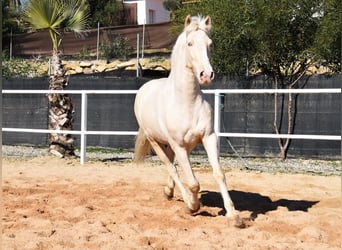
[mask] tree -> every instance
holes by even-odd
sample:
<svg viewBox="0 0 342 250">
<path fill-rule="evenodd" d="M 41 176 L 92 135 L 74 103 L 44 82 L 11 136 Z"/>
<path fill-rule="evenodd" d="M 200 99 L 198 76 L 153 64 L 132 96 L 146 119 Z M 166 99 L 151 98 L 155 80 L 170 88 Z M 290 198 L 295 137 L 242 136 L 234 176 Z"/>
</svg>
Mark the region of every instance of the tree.
<svg viewBox="0 0 342 250">
<path fill-rule="evenodd" d="M 17 32 L 22 30 L 23 29 L 20 18 L 20 1 L 16 0 L 5 0 L 3 1 L 2 2 L 2 31 L 3 35 L 5 34 L 9 34 L 12 32 Z"/>
<path fill-rule="evenodd" d="M 164 8 L 170 11 L 173 11 L 181 8 L 182 6 L 181 0 L 164 0 L 163 3 Z"/>
<path fill-rule="evenodd" d="M 188 13 L 195 15 L 199 13 L 212 16 L 213 22 L 213 28 L 211 36 L 213 41 L 212 61 L 216 72 L 220 75 L 241 75 L 253 69 L 262 73 L 272 79 L 274 88 L 302 88 L 306 81 L 302 81 L 311 66 L 317 63 L 325 64 L 336 70 L 340 69 L 341 45 L 341 20 L 340 16 L 341 6 L 340 0 L 277 0 L 201 0 L 203 1 L 185 5 L 172 13 L 175 20 L 175 31 L 181 26 L 178 20 L 183 20 Z M 293 134 L 294 127 L 296 94 L 280 95 L 274 94 L 274 120 L 273 130 L 279 135 L 284 129 L 287 134 Z M 286 158 L 290 140 L 278 139 L 281 159 Z M 282 121 L 287 121 L 285 127 Z"/>
<path fill-rule="evenodd" d="M 255 40 L 254 33 L 255 22 L 251 13 L 251 5 L 250 1 L 242 0 L 204 0 L 202 1 L 189 1 L 184 3 L 180 9 L 173 11 L 172 16 L 174 25 L 170 31 L 174 33 L 178 33 L 182 30 L 183 21 L 188 14 L 193 15 L 211 15 L 213 22 L 213 28 L 211 32 L 211 38 L 213 41 L 213 47 L 211 51 L 211 58 L 215 71 L 218 75 L 240 75 L 245 73 L 247 64 L 254 52 L 255 48 Z"/>
<path fill-rule="evenodd" d="M 88 0 L 89 3 L 90 13 L 91 18 L 90 23 L 91 27 L 97 27 L 98 22 L 103 26 L 109 26 L 120 25 L 122 17 L 121 14 L 122 14 L 121 10 L 123 9 L 123 4 L 119 2 L 116 0 Z"/>
<path fill-rule="evenodd" d="M 52 74 L 49 78 L 49 90 L 63 90 L 68 84 L 68 79 L 60 59 L 61 54 L 59 49 L 63 36 L 63 31 L 72 31 L 80 35 L 82 31 L 87 26 L 88 6 L 85 0 L 28 0 L 25 4 L 23 10 L 24 19 L 28 22 L 33 29 L 38 30 L 45 30 L 49 33 L 52 43 Z M 73 111 L 73 105 L 70 97 L 66 94 L 48 94 L 49 110 L 49 129 L 58 130 L 65 130 L 66 133 L 61 134 L 53 133 L 49 134 L 50 147 L 49 152 L 57 156 L 62 157 L 69 155 L 74 155 L 74 138 L 67 132 L 73 129 L 73 119 L 72 115 Z"/>
<path fill-rule="evenodd" d="M 277 1 L 266 0 L 257 2 L 253 6 L 256 16 L 256 25 L 255 30 L 256 36 L 259 40 L 257 43 L 257 49 L 253 57 L 256 67 L 260 69 L 265 74 L 273 79 L 274 89 L 285 88 L 289 89 L 304 87 L 306 81 L 299 81 L 305 77 L 309 69 L 313 64 L 315 59 L 312 50 L 320 19 L 316 14 L 320 11 L 320 1 L 314 0 L 299 0 Z M 281 134 L 283 129 L 288 134 L 293 134 L 296 109 L 296 95 L 291 94 L 274 94 L 274 117 L 273 128 L 276 134 Z M 286 158 L 291 139 L 278 139 L 281 160 Z M 269 8 L 264 8 L 266 4 Z M 282 121 L 285 121 L 285 126 Z"/>
<path fill-rule="evenodd" d="M 315 40 L 313 49 L 316 56 L 316 60 L 321 64 L 329 68 L 334 72 L 341 72 L 341 29 L 342 25 L 341 12 L 342 8 L 340 0 L 324 0 L 322 4 L 320 12 L 318 14 L 321 18 Z"/>
</svg>

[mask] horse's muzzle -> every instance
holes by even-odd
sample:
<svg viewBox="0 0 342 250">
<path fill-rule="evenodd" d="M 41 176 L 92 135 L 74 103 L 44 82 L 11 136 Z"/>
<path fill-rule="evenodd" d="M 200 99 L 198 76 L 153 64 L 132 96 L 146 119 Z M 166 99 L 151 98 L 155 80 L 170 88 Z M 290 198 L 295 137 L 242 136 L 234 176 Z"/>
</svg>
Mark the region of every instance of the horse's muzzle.
<svg viewBox="0 0 342 250">
<path fill-rule="evenodd" d="M 214 72 L 212 71 L 208 72 L 202 71 L 200 73 L 200 83 L 204 85 L 207 85 L 211 83 L 211 82 L 214 78 Z"/>
</svg>

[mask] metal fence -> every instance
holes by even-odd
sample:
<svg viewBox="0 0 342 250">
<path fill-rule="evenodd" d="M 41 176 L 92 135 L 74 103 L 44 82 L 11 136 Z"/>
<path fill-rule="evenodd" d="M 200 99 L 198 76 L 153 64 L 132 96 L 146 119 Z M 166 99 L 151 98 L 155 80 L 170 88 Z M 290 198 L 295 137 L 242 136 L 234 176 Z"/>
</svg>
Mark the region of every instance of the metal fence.
<svg viewBox="0 0 342 250">
<path fill-rule="evenodd" d="M 323 94 L 330 93 L 341 94 L 341 88 L 327 88 L 325 89 L 224 89 L 202 90 L 206 94 L 210 94 L 214 95 L 214 130 L 218 137 L 266 138 L 283 138 L 313 140 L 326 140 L 341 141 L 341 135 L 321 135 L 299 134 L 279 134 L 257 133 L 226 133 L 220 131 L 220 116 L 220 97 L 224 94 L 277 94 L 299 93 L 306 94 L 310 93 L 315 94 Z M 87 116 L 88 96 L 89 94 L 96 95 L 110 94 L 111 95 L 135 95 L 138 90 L 71 90 L 67 91 L 35 90 L 2 90 L 2 94 L 50 94 L 54 93 L 73 94 L 81 95 L 81 129 L 79 130 L 67 131 L 68 134 L 73 134 L 80 135 L 80 163 L 83 164 L 86 160 L 87 135 L 124 135 L 135 136 L 138 131 L 103 131 L 87 130 Z M 8 128 L 4 127 L 1 131 L 8 132 L 41 133 L 66 133 L 66 131 L 56 130 L 29 128 Z"/>
</svg>

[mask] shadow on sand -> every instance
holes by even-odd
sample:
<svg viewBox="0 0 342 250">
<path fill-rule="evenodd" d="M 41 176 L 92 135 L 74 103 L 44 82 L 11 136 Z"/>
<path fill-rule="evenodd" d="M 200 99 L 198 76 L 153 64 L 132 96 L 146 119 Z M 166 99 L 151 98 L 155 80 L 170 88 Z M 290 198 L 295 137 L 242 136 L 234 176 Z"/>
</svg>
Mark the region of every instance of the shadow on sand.
<svg viewBox="0 0 342 250">
<path fill-rule="evenodd" d="M 264 196 L 257 193 L 239 191 L 235 190 L 231 190 L 229 193 L 233 202 L 235 206 L 236 210 L 243 211 L 250 211 L 251 213 L 250 219 L 253 220 L 260 214 L 264 214 L 270 211 L 275 211 L 279 206 L 286 207 L 290 211 L 300 211 L 307 212 L 309 208 L 318 203 L 320 201 L 295 200 L 281 199 L 276 201 L 272 201 L 268 196 Z M 200 192 L 200 201 L 204 206 L 213 207 L 223 208 L 223 203 L 221 195 L 219 192 L 214 192 L 205 190 Z M 201 215 L 210 216 L 208 213 L 202 211 Z M 224 209 L 219 212 L 220 215 L 226 214 Z"/>
</svg>

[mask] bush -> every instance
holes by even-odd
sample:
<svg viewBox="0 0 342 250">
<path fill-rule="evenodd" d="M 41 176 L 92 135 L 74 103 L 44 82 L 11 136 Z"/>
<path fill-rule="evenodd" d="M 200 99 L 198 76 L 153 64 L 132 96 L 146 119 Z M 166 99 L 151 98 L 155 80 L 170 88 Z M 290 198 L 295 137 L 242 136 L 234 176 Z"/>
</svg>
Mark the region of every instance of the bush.
<svg viewBox="0 0 342 250">
<path fill-rule="evenodd" d="M 89 48 L 85 45 L 81 48 L 79 55 L 81 60 L 84 60 L 90 58 L 90 52 Z"/>
<path fill-rule="evenodd" d="M 44 69 L 43 63 L 34 63 L 27 60 L 21 59 L 10 59 L 8 60 L 4 60 L 2 63 L 2 76 L 6 78 L 27 77 L 38 77 L 40 76 L 47 75 L 47 69 Z"/>
<path fill-rule="evenodd" d="M 108 44 L 101 44 L 99 49 L 101 57 L 103 57 L 108 60 L 113 58 L 127 60 L 128 57 L 131 51 L 131 49 L 129 45 L 129 39 L 120 35 L 119 34 L 112 42 Z"/>
<path fill-rule="evenodd" d="M 153 63 L 161 63 L 165 61 L 165 58 L 160 56 L 158 56 L 150 58 L 150 62 Z"/>
</svg>

